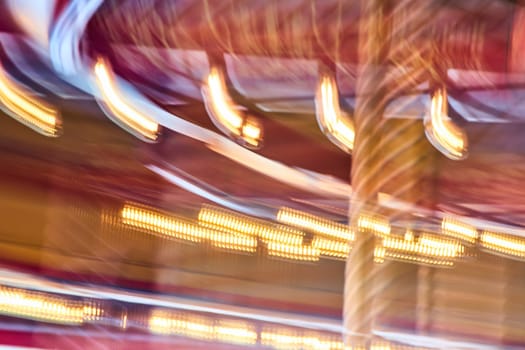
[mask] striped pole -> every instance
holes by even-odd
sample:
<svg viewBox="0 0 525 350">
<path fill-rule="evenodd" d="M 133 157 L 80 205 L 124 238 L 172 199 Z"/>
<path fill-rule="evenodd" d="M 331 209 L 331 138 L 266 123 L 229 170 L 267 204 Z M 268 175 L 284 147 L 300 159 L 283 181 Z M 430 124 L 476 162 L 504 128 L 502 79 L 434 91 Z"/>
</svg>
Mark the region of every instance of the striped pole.
<svg viewBox="0 0 525 350">
<path fill-rule="evenodd" d="M 399 291 L 407 292 L 416 298 L 417 267 L 398 263 L 386 263 L 379 265 L 374 264 L 374 252 L 377 240 L 372 231 L 359 229 L 358 220 L 363 211 L 386 215 L 392 220 L 402 218 L 403 212 L 384 212 L 377 204 L 377 194 L 384 191 L 396 198 L 417 204 L 428 190 L 425 173 L 431 163 L 434 152 L 426 141 L 421 120 L 386 120 L 383 113 L 392 99 L 413 90 L 432 76 L 431 57 L 433 50 L 431 44 L 421 46 L 421 36 L 427 33 L 436 1 L 401 1 L 388 9 L 385 2 L 380 0 L 362 0 L 361 5 L 361 21 L 359 35 L 359 50 L 360 70 L 357 87 L 357 102 L 355 114 L 356 137 L 353 154 L 351 177 L 353 192 L 350 207 L 350 221 L 357 235 L 345 270 L 345 289 L 343 313 L 346 345 L 356 347 L 370 347 L 373 342 L 372 332 L 376 323 L 394 317 L 396 306 L 392 302 Z"/>
</svg>

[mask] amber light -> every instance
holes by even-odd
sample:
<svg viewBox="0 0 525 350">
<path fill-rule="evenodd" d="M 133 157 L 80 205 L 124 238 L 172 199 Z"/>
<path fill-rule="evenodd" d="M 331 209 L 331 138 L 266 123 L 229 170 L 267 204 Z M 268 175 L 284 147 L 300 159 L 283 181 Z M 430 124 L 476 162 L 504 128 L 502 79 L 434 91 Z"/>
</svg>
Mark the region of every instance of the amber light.
<svg viewBox="0 0 525 350">
<path fill-rule="evenodd" d="M 156 141 L 159 133 L 160 127 L 154 120 L 142 114 L 127 103 L 119 92 L 115 82 L 111 68 L 107 62 L 99 57 L 94 67 L 94 74 L 96 78 L 96 83 L 102 94 L 102 99 L 103 105 L 107 107 L 110 112 L 109 116 L 131 133 L 145 141 Z"/>
<path fill-rule="evenodd" d="M 15 119 L 36 131 L 46 136 L 56 137 L 60 135 L 62 126 L 62 122 L 58 110 L 47 103 L 35 97 L 31 96 L 29 92 L 9 77 L 0 63 L 0 101 L 5 107 L 7 113 Z"/>
</svg>

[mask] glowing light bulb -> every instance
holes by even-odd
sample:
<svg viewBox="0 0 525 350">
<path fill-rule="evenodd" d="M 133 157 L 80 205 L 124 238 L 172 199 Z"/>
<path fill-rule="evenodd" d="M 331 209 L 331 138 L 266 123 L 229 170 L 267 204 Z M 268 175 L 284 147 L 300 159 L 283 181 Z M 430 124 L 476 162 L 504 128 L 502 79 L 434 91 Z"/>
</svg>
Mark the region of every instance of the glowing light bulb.
<svg viewBox="0 0 525 350">
<path fill-rule="evenodd" d="M 390 235 L 391 227 L 387 219 L 383 217 L 378 215 L 366 214 L 361 214 L 358 219 L 358 228 L 363 231 L 372 233 L 379 236 L 385 236 Z"/>
<path fill-rule="evenodd" d="M 316 112 L 318 124 L 325 135 L 337 146 L 346 152 L 351 153 L 354 146 L 355 134 L 355 130 L 353 122 L 346 114 L 342 112 L 339 104 L 338 89 L 335 79 L 329 75 L 325 74 L 321 76 L 320 82 L 316 96 Z"/>
<path fill-rule="evenodd" d="M 177 335 L 197 339 L 234 344 L 249 345 L 256 344 L 258 335 L 254 325 L 249 322 L 225 319 L 216 320 L 210 317 L 193 315 L 180 312 L 173 312 L 161 309 L 153 309 L 148 320 L 148 325 L 151 332 L 166 335 Z"/>
<path fill-rule="evenodd" d="M 160 127 L 155 121 L 139 112 L 123 99 L 115 82 L 110 66 L 103 59 L 99 58 L 94 67 L 94 74 L 96 79 L 96 83 L 102 94 L 101 106 L 108 117 L 122 127 L 140 139 L 147 142 L 153 142 L 157 140 L 160 132 Z"/>
<path fill-rule="evenodd" d="M 224 230 L 234 232 L 240 234 L 256 237 L 265 242 L 276 242 L 293 245 L 302 245 L 304 234 L 302 231 L 282 225 L 277 225 L 261 220 L 244 215 L 239 214 L 232 211 L 207 205 L 204 205 L 199 212 L 198 219 L 201 225 L 213 228 L 219 230 Z"/>
<path fill-rule="evenodd" d="M 350 243 L 348 242 L 329 239 L 317 236 L 312 240 L 312 246 L 319 250 L 321 255 L 327 257 L 342 260 L 346 260 L 350 252 L 351 248 Z"/>
<path fill-rule="evenodd" d="M 454 160 L 464 159 L 468 154 L 468 141 L 465 132 L 452 122 L 448 115 L 447 90 L 443 87 L 435 90 L 431 98 L 431 105 L 429 114 L 425 116 L 425 132 L 428 139 L 439 151 L 447 157 Z"/>
<path fill-rule="evenodd" d="M 525 238 L 521 237 L 498 233 L 487 231 L 483 231 L 480 237 L 480 243 L 483 248 L 491 252 L 503 255 L 514 258 L 525 259 Z"/>
<path fill-rule="evenodd" d="M 355 237 L 353 232 L 348 225 L 332 221 L 315 215 L 291 208 L 284 207 L 279 209 L 277 216 L 277 221 L 292 226 L 311 231 L 317 234 L 336 239 L 346 241 L 353 241 Z"/>
<path fill-rule="evenodd" d="M 245 116 L 244 112 L 237 110 L 235 105 L 228 93 L 226 83 L 222 72 L 216 67 L 211 67 L 210 72 L 205 81 L 204 85 L 201 89 L 206 109 L 214 124 L 224 133 L 233 137 L 247 147 L 255 148 L 260 147 L 263 136 L 263 132 L 262 125 L 255 118 Z"/>
<path fill-rule="evenodd" d="M 268 250 L 268 255 L 281 258 L 302 261 L 318 261 L 320 257 L 320 250 L 312 246 L 302 245 L 295 245 L 285 244 L 277 242 L 269 242 L 267 246 Z"/>
<path fill-rule="evenodd" d="M 208 242 L 215 247 L 235 251 L 254 253 L 257 249 L 257 239 L 249 236 L 219 231 L 206 227 L 154 210 L 127 204 L 120 211 L 122 222 L 126 225 L 150 232 L 156 235 L 169 239 L 176 239 L 189 242 L 200 243 Z"/>
<path fill-rule="evenodd" d="M 55 137 L 60 135 L 62 131 L 62 121 L 58 110 L 47 103 L 35 97 L 31 96 L 29 91 L 14 81 L 7 73 L 0 63 L 0 105 L 4 111 L 13 118 L 41 134 L 46 136 Z"/>
<path fill-rule="evenodd" d="M 457 219 L 450 217 L 446 217 L 442 219 L 441 229 L 443 234 L 451 237 L 465 241 L 469 243 L 474 243 L 478 237 L 478 232 L 476 228 Z"/>
<path fill-rule="evenodd" d="M 0 314 L 52 323 L 76 325 L 80 325 L 84 323 L 98 320 L 102 316 L 103 310 L 95 303 L 87 302 L 80 300 L 74 300 L 63 296 L 11 287 L 4 286 L 0 286 Z"/>
</svg>

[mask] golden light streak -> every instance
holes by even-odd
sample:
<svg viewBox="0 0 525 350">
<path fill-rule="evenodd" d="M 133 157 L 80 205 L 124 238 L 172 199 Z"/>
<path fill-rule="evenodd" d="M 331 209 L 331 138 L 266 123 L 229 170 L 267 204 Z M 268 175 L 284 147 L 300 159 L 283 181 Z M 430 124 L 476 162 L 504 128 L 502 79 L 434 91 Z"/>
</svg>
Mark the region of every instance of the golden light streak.
<svg viewBox="0 0 525 350">
<path fill-rule="evenodd" d="M 274 327 L 265 326 L 260 333 L 260 341 L 262 346 L 275 349 L 290 350 L 346 350 L 351 348 L 345 348 L 341 340 L 337 339 L 339 337 L 323 335 L 316 332 L 300 331 L 286 328 Z"/>
<path fill-rule="evenodd" d="M 497 233 L 489 231 L 483 231 L 480 237 L 480 243 L 482 247 L 488 250 L 493 252 L 511 257 L 525 259 L 525 238 L 505 234 Z"/>
<path fill-rule="evenodd" d="M 456 258 L 462 256 L 464 252 L 464 247 L 460 244 L 456 242 L 441 239 L 427 235 L 424 235 L 417 241 L 391 237 L 385 237 L 382 242 L 383 247 L 386 249 L 387 253 L 415 254 L 425 258 Z"/>
<path fill-rule="evenodd" d="M 399 252 L 390 251 L 386 250 L 384 255 L 384 259 L 396 260 L 409 262 L 426 265 L 442 267 L 450 267 L 454 266 L 454 261 L 440 259 L 438 258 L 427 257 L 410 254 Z"/>
<path fill-rule="evenodd" d="M 302 245 L 304 233 L 295 229 L 281 225 L 276 225 L 244 215 L 239 214 L 228 210 L 207 205 L 204 205 L 200 210 L 198 216 L 199 223 L 203 226 L 210 227 L 216 229 L 228 231 L 232 231 L 237 233 L 256 237 L 266 242 L 278 242 L 291 245 Z"/>
<path fill-rule="evenodd" d="M 228 320 L 223 319 L 219 320 L 204 316 L 191 315 L 156 309 L 151 312 L 148 322 L 148 326 L 151 332 L 166 335 L 176 335 L 203 340 L 245 345 L 252 345 L 256 344 L 258 336 L 255 326 L 252 324 L 244 321 Z"/>
<path fill-rule="evenodd" d="M 335 79 L 331 76 L 327 75 L 323 75 L 320 80 L 320 84 L 316 96 L 316 111 L 318 123 L 322 130 L 329 138 L 333 143 L 346 152 L 351 153 L 354 147 L 355 133 L 354 125 L 351 119 L 342 112 L 339 105 L 339 101 L 337 85 Z"/>
<path fill-rule="evenodd" d="M 372 233 L 379 236 L 385 236 L 389 235 L 391 231 L 391 227 L 389 221 L 385 218 L 377 215 L 367 214 L 361 214 L 358 219 L 358 228 L 363 231 Z"/>
<path fill-rule="evenodd" d="M 269 255 L 272 256 L 287 259 L 302 261 L 318 261 L 320 257 L 320 250 L 312 246 L 302 245 L 292 245 L 275 242 L 269 242 L 267 246 Z"/>
<path fill-rule="evenodd" d="M 376 246 L 374 249 L 374 262 L 379 263 L 383 263 L 385 260 L 386 255 L 386 251 L 384 247 L 380 246 Z"/>
<path fill-rule="evenodd" d="M 478 232 L 475 227 L 460 221 L 451 217 L 446 217 L 442 219 L 441 230 L 443 234 L 451 237 L 465 241 L 471 244 L 475 242 L 478 237 Z"/>
<path fill-rule="evenodd" d="M 317 216 L 299 210 L 283 207 L 277 212 L 277 221 L 288 225 L 293 226 L 314 232 L 315 233 L 340 240 L 353 241 L 355 237 L 353 232 L 348 225 L 339 223 Z"/>
<path fill-rule="evenodd" d="M 312 247 L 317 248 L 322 256 L 343 260 L 346 260 L 350 252 L 351 248 L 349 242 L 335 240 L 317 236 L 312 240 Z"/>
<path fill-rule="evenodd" d="M 158 137 L 160 129 L 158 124 L 150 118 L 141 114 L 126 102 L 119 92 L 114 80 L 113 74 L 109 65 L 103 59 L 99 58 L 94 67 L 94 74 L 96 78 L 96 82 L 102 94 L 102 99 L 104 103 L 115 117 L 118 121 L 135 135 L 146 141 L 156 141 Z"/>
<path fill-rule="evenodd" d="M 426 265 L 441 267 L 451 267 L 454 265 L 454 261 L 441 258 L 429 257 L 421 256 L 411 253 L 407 253 L 403 251 L 389 250 L 380 245 L 375 247 L 374 252 L 374 262 L 379 264 L 384 262 L 387 259 Z"/>
<path fill-rule="evenodd" d="M 254 117 L 246 116 L 244 112 L 237 110 L 234 103 L 229 95 L 223 73 L 216 67 L 211 67 L 210 72 L 206 79 L 205 84 L 202 89 L 205 105 L 210 116 L 218 128 L 227 134 L 243 141 L 245 145 L 253 147 L 259 147 L 262 141 L 263 134 L 262 126 Z"/>
<path fill-rule="evenodd" d="M 425 132 L 431 143 L 441 152 L 446 156 L 452 159 L 462 159 L 466 157 L 468 143 L 466 133 L 457 126 L 451 121 L 448 114 L 447 90 L 443 87 L 435 90 L 431 97 L 430 118 L 425 119 Z"/>
<path fill-rule="evenodd" d="M 29 319 L 53 323 L 72 325 L 78 325 L 99 319 L 102 315 L 102 309 L 94 303 L 91 303 L 80 300 L 74 300 L 52 294 L 9 287 L 5 286 L 0 286 L 0 314 Z"/>
<path fill-rule="evenodd" d="M 8 114 L 18 121 L 31 128 L 41 134 L 52 137 L 59 136 L 62 130 L 62 123 L 60 115 L 57 109 L 51 106 L 45 102 L 35 97 L 30 96 L 28 91 L 20 86 L 8 76 L 0 62 L 0 101 L 5 107 Z"/>
<path fill-rule="evenodd" d="M 157 211 L 127 204 L 120 211 L 122 223 L 139 229 L 146 230 L 170 239 L 177 239 L 192 242 L 209 242 L 216 247 L 231 250 L 251 253 L 256 251 L 257 247 L 257 240 L 253 237 L 238 235 L 222 232 L 198 225 Z"/>
</svg>

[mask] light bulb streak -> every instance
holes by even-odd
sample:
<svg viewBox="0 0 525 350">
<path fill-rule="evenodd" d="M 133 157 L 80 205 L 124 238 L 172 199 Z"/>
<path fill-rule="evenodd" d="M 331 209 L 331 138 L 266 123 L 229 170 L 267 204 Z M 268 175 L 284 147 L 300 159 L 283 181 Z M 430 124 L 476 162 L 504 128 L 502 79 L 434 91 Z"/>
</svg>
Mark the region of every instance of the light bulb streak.
<svg viewBox="0 0 525 350">
<path fill-rule="evenodd" d="M 388 219 L 378 215 L 370 214 L 360 214 L 358 220 L 358 229 L 367 232 L 380 236 L 385 236 L 389 235 L 391 230 L 391 226 Z"/>
<path fill-rule="evenodd" d="M 412 240 L 406 240 L 401 238 L 385 237 L 382 241 L 382 246 L 386 249 L 387 253 L 394 252 L 413 254 L 426 258 L 449 258 L 447 259 L 458 258 L 464 254 L 464 247 L 460 244 L 456 242 L 441 239 L 427 235 L 424 235 L 416 241 Z"/>
<path fill-rule="evenodd" d="M 301 245 L 303 241 L 304 233 L 298 230 L 281 225 L 275 225 L 265 221 L 256 219 L 224 209 L 213 207 L 205 204 L 200 210 L 198 216 L 199 225 L 205 226 L 219 230 L 225 230 L 229 232 L 256 237 L 265 242 L 277 242 L 292 245 Z"/>
<path fill-rule="evenodd" d="M 0 286 L 0 314 L 16 317 L 52 323 L 71 325 L 79 325 L 99 319 L 102 315 L 102 309 L 94 303 L 91 303 L 80 300 L 75 300 L 62 296 L 41 292 L 4 286 Z"/>
<path fill-rule="evenodd" d="M 107 107 L 108 110 L 106 114 L 119 125 L 123 127 L 139 138 L 145 141 L 152 142 L 157 140 L 159 132 L 159 125 L 152 119 L 142 114 L 127 103 L 119 92 L 109 64 L 100 58 L 96 62 L 94 68 L 94 74 L 96 78 L 96 83 L 102 95 L 102 108 Z"/>
<path fill-rule="evenodd" d="M 404 262 L 408 262 L 423 265 L 433 266 L 440 267 L 450 267 L 454 266 L 454 261 L 437 258 L 420 256 L 407 253 L 394 251 L 390 251 L 385 249 L 380 249 L 376 248 L 374 259 L 375 263 L 382 263 L 386 260 L 395 260 Z"/>
<path fill-rule="evenodd" d="M 483 231 L 480 236 L 480 244 L 482 248 L 489 251 L 494 253 L 512 258 L 525 259 L 525 238 L 511 235 L 498 233 L 489 231 Z"/>
<path fill-rule="evenodd" d="M 172 295 L 156 294 L 131 290 L 124 290 L 119 287 L 95 285 L 76 285 L 73 289 L 70 283 L 52 280 L 33 274 L 17 272 L 7 269 L 0 268 L 0 276 L 4 284 L 14 288 L 29 288 L 48 293 L 59 293 L 75 297 L 105 300 L 105 299 L 118 300 L 131 306 L 146 306 L 193 313 L 207 313 L 215 317 L 236 318 L 248 321 L 266 322 L 283 326 L 305 328 L 340 334 L 342 327 L 337 320 L 315 316 L 293 314 L 293 313 L 254 308 L 180 297 Z"/>
<path fill-rule="evenodd" d="M 162 126 L 206 144 L 211 150 L 247 168 L 280 182 L 296 188 L 323 196 L 348 199 L 353 189 L 345 182 L 338 179 L 311 172 L 307 173 L 304 171 L 261 156 L 212 131 L 189 122 L 157 106 L 125 81 L 118 82 L 126 87 L 119 92 L 126 101 L 134 101 L 134 107 L 140 114 L 148 116 Z M 50 58 L 56 71 L 62 74 L 62 78 L 72 85 L 85 92 L 98 96 L 100 92 L 90 89 L 91 71 L 92 67 L 82 62 L 79 50 L 80 39 L 87 24 L 104 0 L 72 0 L 65 7 L 52 27 L 49 43 Z M 151 170 L 157 172 L 169 181 L 173 180 L 169 175 L 156 167 Z M 396 201 L 394 207 L 407 203 Z M 246 130 L 246 134 L 253 136 L 253 132 Z"/>
<path fill-rule="evenodd" d="M 245 321 L 223 320 L 218 320 L 210 317 L 184 314 L 160 309 L 154 309 L 151 313 L 148 322 L 148 327 L 151 332 L 166 335 L 177 335 L 202 340 L 223 342 L 231 344 L 250 345 L 256 344 L 258 335 L 255 326 L 251 323 Z"/>
<path fill-rule="evenodd" d="M 214 320 L 214 325 L 223 326 L 225 337 L 240 328 L 241 339 L 249 339 L 249 333 L 253 325 L 262 323 L 259 333 L 260 340 L 279 342 L 277 335 L 296 336 L 294 340 L 284 337 L 284 343 L 300 343 L 302 338 L 308 339 L 304 343 L 311 344 L 316 343 L 315 337 L 321 342 L 333 342 L 331 349 L 352 349 L 344 346 L 340 340 L 340 334 L 344 333 L 340 321 L 330 318 L 325 318 L 278 311 L 237 306 L 168 295 L 160 295 L 132 290 L 124 290 L 118 287 L 81 284 L 73 286 L 68 282 L 48 279 L 39 275 L 14 271 L 0 268 L 0 276 L 6 288 L 19 290 L 36 295 L 71 299 L 93 298 L 103 300 L 117 300 L 132 308 L 136 306 L 155 308 L 149 313 L 146 326 L 152 325 L 160 332 L 156 334 L 167 334 L 165 329 L 170 329 L 169 321 L 165 323 L 162 318 L 178 318 L 174 315 L 182 314 L 181 319 L 188 321 L 199 319 L 204 312 Z M 465 341 L 449 340 L 444 338 L 407 333 L 374 330 L 374 334 L 384 339 L 417 347 L 441 349 L 450 349 L 454 348 L 483 350 L 495 349 L 495 346 Z M 97 306 L 98 301 L 84 301 L 86 320 L 97 320 L 105 316 L 105 310 Z M 161 320 L 150 322 L 152 316 L 159 316 Z M 205 321 L 202 325 L 197 325 L 196 330 L 209 324 Z M 397 345 L 391 345 L 394 349 L 398 349 Z"/>
<path fill-rule="evenodd" d="M 347 198 L 351 192 L 351 187 L 345 182 L 334 178 L 316 177 L 294 168 L 259 155 L 212 131 L 197 125 L 166 111 L 152 102 L 128 83 L 121 81 L 126 88 L 120 91 L 125 100 L 134 102 L 134 106 L 142 115 L 146 115 L 168 129 L 187 136 L 205 144 L 213 151 L 245 167 L 293 187 L 328 197 Z M 52 28 L 49 47 L 52 64 L 56 71 L 62 74 L 62 78 L 72 85 L 88 93 L 98 96 L 99 92 L 90 88 L 91 74 L 91 67 L 80 59 L 79 47 L 84 28 L 103 0 L 72 0 L 66 7 L 60 15 Z"/>
<path fill-rule="evenodd" d="M 285 207 L 279 209 L 277 216 L 277 221 L 288 225 L 293 226 L 316 233 L 317 234 L 336 239 L 346 241 L 354 241 L 354 234 L 348 225 L 336 222 L 302 211 Z"/>
<path fill-rule="evenodd" d="M 252 117 L 246 116 L 244 112 L 236 110 L 235 106 L 232 99 L 228 94 L 227 88 L 223 74 L 218 68 L 212 66 L 209 74 L 206 79 L 206 82 L 202 88 L 202 93 L 206 109 L 212 120 L 217 127 L 226 134 L 231 136 L 237 140 L 241 140 L 244 145 L 251 147 L 259 147 L 262 141 L 262 127 L 258 121 Z"/>
<path fill-rule="evenodd" d="M 317 236 L 312 240 L 312 247 L 317 248 L 323 257 L 333 258 L 339 260 L 346 260 L 350 252 L 351 248 L 349 241 L 340 241 Z"/>
<path fill-rule="evenodd" d="M 312 246 L 302 245 L 292 245 L 283 243 L 275 242 L 270 242 L 267 244 L 268 254 L 270 256 L 286 259 L 301 261 L 318 261 L 320 257 L 320 250 Z"/>
<path fill-rule="evenodd" d="M 59 136 L 62 131 L 62 123 L 60 115 L 57 109 L 44 101 L 31 95 L 31 92 L 21 86 L 12 78 L 8 74 L 0 62 L 0 105 L 1 109 L 16 120 L 43 135 L 53 137 Z"/>
<path fill-rule="evenodd" d="M 451 121 L 448 115 L 448 106 L 446 88 L 442 87 L 435 90 L 432 95 L 429 115 L 425 117 L 425 133 L 430 142 L 443 154 L 449 158 L 455 160 L 464 159 L 467 155 L 467 148 L 468 144 L 467 137 L 464 131 L 462 130 Z"/>
<path fill-rule="evenodd" d="M 335 336 L 330 336 L 316 332 L 278 327 L 265 326 L 261 331 L 260 336 L 260 341 L 262 346 L 281 350 L 347 350 L 351 348 L 345 348 L 341 340 L 340 340 Z"/>
<path fill-rule="evenodd" d="M 352 152 L 354 146 L 355 130 L 352 120 L 346 114 L 342 112 L 339 104 L 338 89 L 334 77 L 325 74 L 321 76 L 320 83 L 316 96 L 316 109 L 317 121 L 324 134 L 338 147 L 348 153 Z"/>
<path fill-rule="evenodd" d="M 257 241 L 255 238 L 246 236 L 229 234 L 208 228 L 171 216 L 153 210 L 147 209 L 132 205 L 126 204 L 122 209 L 120 213 L 123 224 L 143 230 L 145 230 L 164 238 L 180 240 L 195 243 L 209 242 L 213 246 L 224 249 L 236 251 L 252 253 L 256 251 L 257 247 Z"/>
<path fill-rule="evenodd" d="M 475 243 L 478 237 L 478 232 L 475 227 L 461 221 L 457 219 L 451 217 L 445 216 L 442 220 L 441 226 L 441 230 L 442 234 L 464 241 L 471 244 Z"/>
</svg>

